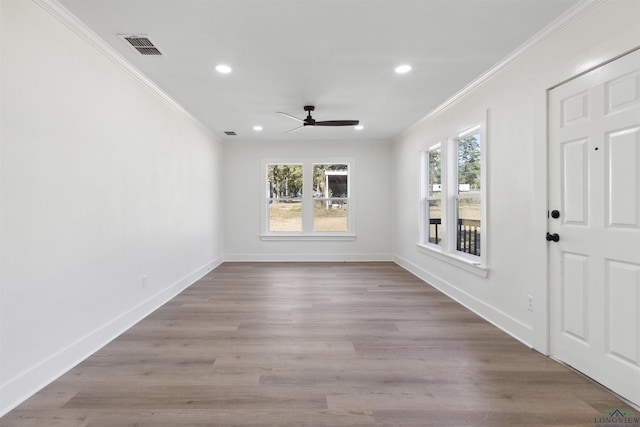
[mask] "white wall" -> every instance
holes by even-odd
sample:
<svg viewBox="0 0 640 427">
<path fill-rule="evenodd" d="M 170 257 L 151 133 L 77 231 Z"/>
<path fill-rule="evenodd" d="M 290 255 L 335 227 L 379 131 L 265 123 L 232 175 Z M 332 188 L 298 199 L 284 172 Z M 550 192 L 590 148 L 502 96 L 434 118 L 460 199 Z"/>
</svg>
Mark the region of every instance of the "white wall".
<svg viewBox="0 0 640 427">
<path fill-rule="evenodd" d="M 0 4 L 1 25 L 0 218 L 0 415 L 120 333 L 217 265 L 222 260 L 222 145 L 186 114 L 146 86 L 34 2 L 3 0 Z M 149 286 L 141 286 L 146 274 Z"/>
<path fill-rule="evenodd" d="M 595 65 L 640 45 L 640 1 L 615 0 L 603 3 L 565 25 L 563 29 L 437 113 L 433 114 L 398 138 L 394 147 L 394 255 L 398 263 L 444 291 L 521 340 L 542 351 L 546 351 L 547 245 L 545 240 L 547 203 L 546 116 L 545 98 L 546 89 Z M 488 262 L 490 269 L 488 278 L 482 278 L 439 260 L 417 248 L 419 225 L 419 151 L 476 123 L 489 110 L 487 143 L 488 177 Z M 527 293 L 534 295 L 534 312 L 527 311 Z"/>
<path fill-rule="evenodd" d="M 287 261 L 328 260 L 347 261 L 391 260 L 391 159 L 391 146 L 389 142 L 325 142 L 296 141 L 263 143 L 227 142 L 224 150 L 225 178 L 224 186 L 225 224 L 225 259 L 232 261 Z M 355 209 L 355 225 L 357 237 L 355 241 L 264 241 L 260 239 L 261 227 L 261 202 L 265 195 L 261 160 L 265 158 L 299 158 L 324 159 L 333 157 L 354 159 L 351 177 L 351 195 Z"/>
</svg>

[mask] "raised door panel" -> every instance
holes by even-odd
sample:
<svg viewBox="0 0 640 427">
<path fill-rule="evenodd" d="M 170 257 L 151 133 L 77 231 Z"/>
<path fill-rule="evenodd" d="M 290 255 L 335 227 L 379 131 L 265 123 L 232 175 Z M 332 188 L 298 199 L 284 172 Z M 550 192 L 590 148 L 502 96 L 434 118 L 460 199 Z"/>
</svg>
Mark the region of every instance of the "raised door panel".
<svg viewBox="0 0 640 427">
<path fill-rule="evenodd" d="M 608 325 L 608 352 L 610 356 L 618 358 L 627 363 L 640 367 L 640 265 L 607 260 L 607 278 L 606 283 L 608 304 L 606 317 Z"/>
<path fill-rule="evenodd" d="M 588 119 L 589 113 L 588 107 L 589 101 L 589 96 L 587 91 L 583 91 L 568 97 L 561 101 L 561 117 L 560 119 L 561 127 L 577 124 Z"/>
<path fill-rule="evenodd" d="M 588 310 L 589 304 L 589 259 L 586 255 L 570 253 L 562 253 L 563 263 L 561 287 L 562 291 L 561 295 L 562 301 L 562 327 L 563 333 L 585 344 L 588 344 L 589 338 Z"/>
<path fill-rule="evenodd" d="M 606 187 L 608 211 L 608 227 L 639 227 L 640 195 L 640 176 L 638 169 L 640 162 L 640 127 L 610 133 L 608 137 L 608 158 L 606 175 L 609 181 Z"/>
<path fill-rule="evenodd" d="M 562 199 L 563 204 L 562 209 L 564 213 L 563 220 L 565 224 L 579 225 L 588 226 L 589 213 L 588 208 L 589 199 L 588 188 L 588 139 L 579 139 L 581 140 L 569 141 L 561 144 L 561 161 Z"/>
<path fill-rule="evenodd" d="M 608 114 L 623 109 L 633 107 L 640 103 L 640 72 L 634 72 L 615 79 L 606 83 L 605 86 L 607 106 L 606 111 Z"/>
</svg>

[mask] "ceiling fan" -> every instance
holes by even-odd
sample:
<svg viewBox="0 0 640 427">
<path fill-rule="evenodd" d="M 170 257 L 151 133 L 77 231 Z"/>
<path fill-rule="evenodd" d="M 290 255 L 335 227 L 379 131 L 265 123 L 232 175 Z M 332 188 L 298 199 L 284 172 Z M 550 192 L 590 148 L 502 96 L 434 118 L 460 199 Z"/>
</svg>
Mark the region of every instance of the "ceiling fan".
<svg viewBox="0 0 640 427">
<path fill-rule="evenodd" d="M 294 132 L 307 126 L 354 126 L 359 124 L 359 120 L 339 120 L 317 121 L 311 117 L 311 112 L 315 110 L 314 106 L 309 105 L 304 107 L 304 111 L 308 112 L 307 113 L 307 117 L 305 119 L 301 119 L 286 113 L 282 112 L 277 112 L 277 113 L 295 120 L 302 123 L 302 125 L 298 127 L 285 132 L 286 134 Z"/>
</svg>

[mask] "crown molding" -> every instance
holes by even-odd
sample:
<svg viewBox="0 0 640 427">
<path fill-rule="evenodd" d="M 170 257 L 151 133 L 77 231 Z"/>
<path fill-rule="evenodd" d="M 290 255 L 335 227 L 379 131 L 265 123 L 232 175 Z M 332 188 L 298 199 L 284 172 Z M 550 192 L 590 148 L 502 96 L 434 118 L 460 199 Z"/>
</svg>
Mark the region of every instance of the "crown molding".
<svg viewBox="0 0 640 427">
<path fill-rule="evenodd" d="M 156 84 L 139 70 L 125 59 L 115 50 L 74 15 L 70 12 L 56 0 L 32 0 L 35 4 L 39 6 L 72 31 L 92 47 L 108 59 L 119 68 L 125 72 L 142 86 L 175 111 L 191 121 L 213 139 L 220 142 L 219 138 L 215 136 L 212 131 L 190 113 Z"/>
<path fill-rule="evenodd" d="M 424 122 L 437 115 L 451 106 L 478 87 L 498 74 L 505 68 L 517 60 L 531 52 L 575 22 L 608 0 L 582 0 L 552 22 L 484 73 L 442 103 L 422 118 L 405 130 L 394 139 L 394 141 L 407 134 Z"/>
</svg>

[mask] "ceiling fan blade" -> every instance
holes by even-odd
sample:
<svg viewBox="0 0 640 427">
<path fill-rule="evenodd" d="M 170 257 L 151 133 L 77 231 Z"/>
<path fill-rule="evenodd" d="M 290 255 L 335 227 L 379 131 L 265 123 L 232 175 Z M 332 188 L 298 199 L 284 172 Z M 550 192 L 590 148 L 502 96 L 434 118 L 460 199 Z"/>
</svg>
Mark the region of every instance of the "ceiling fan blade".
<svg viewBox="0 0 640 427">
<path fill-rule="evenodd" d="M 284 133 L 287 134 L 292 133 L 303 128 L 307 126 L 308 125 L 303 125 L 301 126 L 300 126 L 296 128 L 294 128 Z"/>
<path fill-rule="evenodd" d="M 316 121 L 315 124 L 317 126 L 354 126 L 359 124 L 359 120 L 332 120 L 330 121 Z"/>
<path fill-rule="evenodd" d="M 277 113 L 292 119 L 297 121 L 299 122 L 303 122 L 305 121 L 289 114 L 282 112 L 277 112 Z"/>
</svg>

